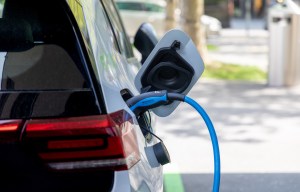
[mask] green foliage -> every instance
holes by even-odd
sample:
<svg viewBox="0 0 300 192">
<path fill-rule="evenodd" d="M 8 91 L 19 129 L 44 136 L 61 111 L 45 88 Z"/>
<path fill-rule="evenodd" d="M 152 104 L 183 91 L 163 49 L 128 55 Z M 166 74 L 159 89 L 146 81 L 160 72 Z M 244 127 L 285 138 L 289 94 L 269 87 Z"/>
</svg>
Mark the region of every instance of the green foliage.
<svg viewBox="0 0 300 192">
<path fill-rule="evenodd" d="M 210 51 L 216 51 L 220 48 L 218 46 L 210 44 L 207 44 L 207 50 Z"/>
<path fill-rule="evenodd" d="M 265 72 L 258 68 L 253 66 L 244 66 L 233 64 L 227 64 L 215 62 L 212 63 L 207 65 L 206 66 L 203 75 L 204 77 L 217 79 L 232 80 L 253 81 L 265 81 L 267 76 L 266 72 Z"/>
<path fill-rule="evenodd" d="M 0 0 L 0 4 L 4 4 L 4 1 L 6 0 Z"/>
</svg>

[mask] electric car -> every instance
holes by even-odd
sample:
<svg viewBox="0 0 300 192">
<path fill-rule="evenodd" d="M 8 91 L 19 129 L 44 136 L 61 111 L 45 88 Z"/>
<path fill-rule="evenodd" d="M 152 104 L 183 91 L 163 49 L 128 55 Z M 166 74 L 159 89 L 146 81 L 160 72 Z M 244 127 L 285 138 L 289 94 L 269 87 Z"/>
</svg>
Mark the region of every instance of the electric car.
<svg viewBox="0 0 300 192">
<path fill-rule="evenodd" d="M 0 192 L 27 191 L 33 192 L 64 191 L 153 191 L 158 192 L 163 190 L 162 166 L 152 167 L 145 153 L 145 148 L 157 144 L 157 139 L 153 137 L 155 117 L 150 111 L 137 118 L 129 109 L 125 101 L 135 95 L 140 94 L 134 84 L 134 79 L 142 64 L 134 57 L 131 44 L 128 39 L 114 2 L 109 0 L 0 0 L 1 15 L 0 24 L 0 170 Z"/>
</svg>

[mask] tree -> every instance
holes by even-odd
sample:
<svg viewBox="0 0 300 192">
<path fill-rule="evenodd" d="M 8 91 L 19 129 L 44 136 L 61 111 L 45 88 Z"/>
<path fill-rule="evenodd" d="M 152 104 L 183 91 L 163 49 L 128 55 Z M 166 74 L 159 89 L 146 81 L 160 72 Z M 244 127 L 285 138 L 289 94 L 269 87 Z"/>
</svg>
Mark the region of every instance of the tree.
<svg viewBox="0 0 300 192">
<path fill-rule="evenodd" d="M 181 19 L 180 21 L 181 27 L 192 39 L 200 52 L 201 55 L 204 59 L 205 60 L 207 56 L 206 51 L 207 53 L 205 42 L 204 30 L 201 26 L 201 19 L 200 19 L 203 14 L 204 10 L 204 0 L 181 0 L 180 6 L 181 10 Z"/>
<path fill-rule="evenodd" d="M 166 22 L 165 31 L 167 31 L 176 27 L 177 27 L 176 23 L 176 19 L 175 12 L 178 5 L 178 0 L 166 0 L 167 4 L 166 9 Z"/>
</svg>

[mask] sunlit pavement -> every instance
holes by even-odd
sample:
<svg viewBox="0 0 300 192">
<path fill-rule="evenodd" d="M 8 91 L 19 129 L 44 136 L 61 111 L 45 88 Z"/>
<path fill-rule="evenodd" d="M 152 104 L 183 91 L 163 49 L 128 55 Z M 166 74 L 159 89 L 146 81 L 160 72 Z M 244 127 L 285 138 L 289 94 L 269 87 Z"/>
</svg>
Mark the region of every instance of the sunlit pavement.
<svg viewBox="0 0 300 192">
<path fill-rule="evenodd" d="M 253 29 L 249 30 L 239 29 L 222 29 L 220 36 L 212 36 L 207 39 L 207 44 L 216 46 L 216 50 L 208 51 L 208 55 L 210 60 L 219 61 L 224 63 L 235 64 L 250 66 L 255 66 L 265 71 L 268 69 L 269 33 L 268 31 L 261 29 Z"/>
<path fill-rule="evenodd" d="M 300 87 L 285 88 L 281 87 L 270 87 L 265 83 L 251 83 L 200 79 L 189 95 L 201 104 L 209 115 L 214 123 L 219 140 L 221 155 L 222 178 L 220 191 L 287 191 L 299 191 L 300 187 L 300 93 Z M 213 156 L 211 143 L 207 128 L 198 114 L 187 104 L 182 103 L 172 115 L 166 118 L 157 118 L 157 128 L 158 134 L 164 141 L 169 151 L 172 161 L 171 165 L 165 166 L 165 173 L 180 173 L 185 191 L 211 191 L 213 167 Z"/>
<path fill-rule="evenodd" d="M 209 36 L 205 42 L 209 45 L 213 45 L 217 48 L 214 50 L 208 51 L 208 59 L 212 61 L 219 61 L 223 63 L 243 65 L 250 66 L 255 66 L 265 71 L 269 70 L 268 69 L 269 35 L 269 31 L 264 28 L 266 23 L 264 19 L 255 19 L 251 20 L 247 25 L 246 19 L 231 19 L 231 28 L 225 28 L 221 31 L 219 36 Z"/>
</svg>

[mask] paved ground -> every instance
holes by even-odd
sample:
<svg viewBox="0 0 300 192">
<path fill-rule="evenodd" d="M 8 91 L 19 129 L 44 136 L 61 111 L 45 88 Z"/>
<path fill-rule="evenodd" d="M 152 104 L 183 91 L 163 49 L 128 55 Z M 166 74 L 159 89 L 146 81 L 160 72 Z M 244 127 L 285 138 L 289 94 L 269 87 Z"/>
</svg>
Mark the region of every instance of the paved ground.
<svg viewBox="0 0 300 192">
<path fill-rule="evenodd" d="M 196 99 L 206 110 L 214 123 L 219 138 L 221 154 L 222 174 L 221 191 L 231 192 L 236 191 L 299 191 L 300 187 L 300 155 L 299 151 L 300 141 L 300 87 L 284 88 L 269 87 L 264 83 L 252 83 L 209 80 L 202 78 L 190 93 L 191 97 Z M 181 104 L 173 114 L 167 118 L 157 118 L 158 135 L 162 137 L 169 150 L 173 163 L 165 168 L 165 173 L 173 173 L 174 169 L 180 173 L 186 191 L 210 191 L 212 178 L 213 162 L 212 149 L 208 132 L 203 122 L 196 113 L 186 104 Z"/>
<path fill-rule="evenodd" d="M 208 52 L 210 59 L 227 63 L 257 66 L 267 72 L 268 66 L 268 55 L 269 47 L 268 49 L 269 39 L 269 32 L 263 28 L 264 22 L 263 20 L 254 20 L 248 25 L 252 28 L 247 30 L 246 26 L 245 21 L 240 19 L 236 19 L 231 22 L 233 27 L 229 29 L 222 29 L 220 36 L 210 37 L 207 40 L 207 44 L 215 45 L 219 48 L 215 51 Z"/>
</svg>

